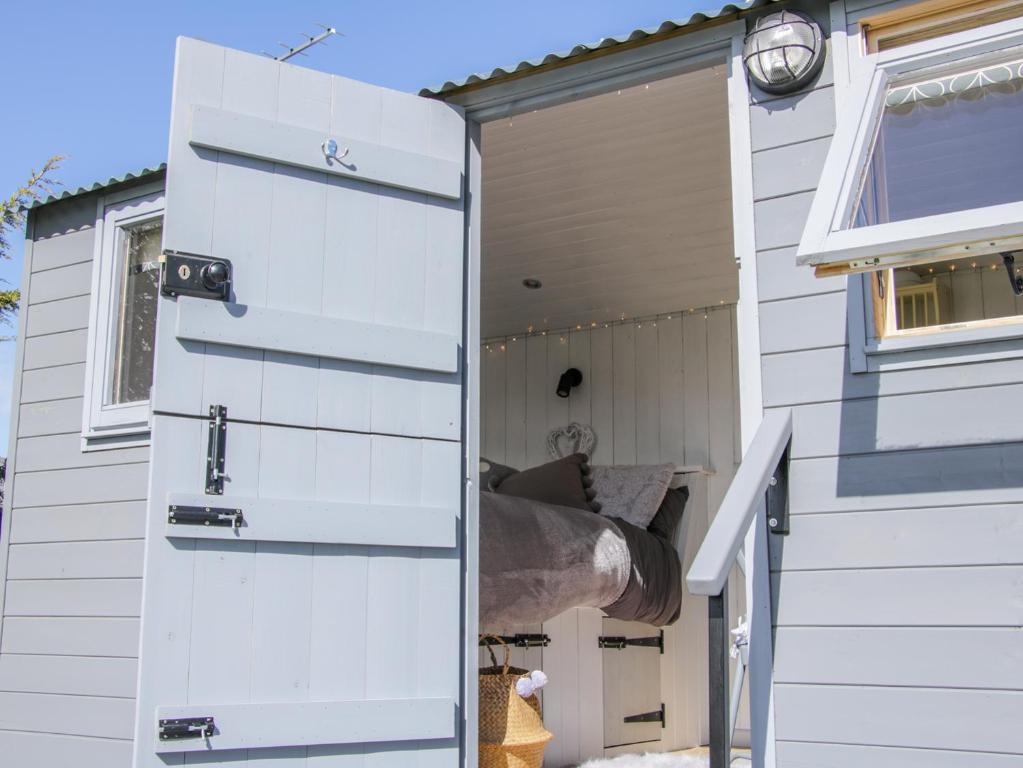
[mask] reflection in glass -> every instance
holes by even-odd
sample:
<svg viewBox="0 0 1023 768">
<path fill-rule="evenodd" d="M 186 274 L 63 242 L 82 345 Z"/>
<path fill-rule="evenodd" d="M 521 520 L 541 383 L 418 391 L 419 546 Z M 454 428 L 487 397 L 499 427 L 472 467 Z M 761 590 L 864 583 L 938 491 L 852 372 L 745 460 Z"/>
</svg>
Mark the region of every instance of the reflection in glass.
<svg viewBox="0 0 1023 768">
<path fill-rule="evenodd" d="M 890 90 L 852 227 L 861 227 L 1018 201 L 1023 199 L 1023 89 L 1016 64 Z"/>
<path fill-rule="evenodd" d="M 111 387 L 107 404 L 118 404 L 148 400 L 152 383 L 158 293 L 159 289 L 159 260 L 162 237 L 162 221 L 158 219 L 121 228 L 119 232 L 117 267 L 119 271 L 119 297 Z"/>
</svg>

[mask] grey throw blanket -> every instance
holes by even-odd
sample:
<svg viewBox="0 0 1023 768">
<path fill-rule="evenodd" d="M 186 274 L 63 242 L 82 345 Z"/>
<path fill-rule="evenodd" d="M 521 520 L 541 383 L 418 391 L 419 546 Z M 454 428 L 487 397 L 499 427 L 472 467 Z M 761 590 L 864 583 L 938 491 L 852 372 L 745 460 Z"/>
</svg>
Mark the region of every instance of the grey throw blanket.
<svg viewBox="0 0 1023 768">
<path fill-rule="evenodd" d="M 612 520 L 587 511 L 550 505 L 517 497 L 484 492 L 480 496 L 480 568 L 479 601 L 481 626 L 539 623 L 548 620 L 573 607 L 601 607 L 613 604 L 623 596 L 631 576 L 629 547 L 626 538 Z"/>
</svg>

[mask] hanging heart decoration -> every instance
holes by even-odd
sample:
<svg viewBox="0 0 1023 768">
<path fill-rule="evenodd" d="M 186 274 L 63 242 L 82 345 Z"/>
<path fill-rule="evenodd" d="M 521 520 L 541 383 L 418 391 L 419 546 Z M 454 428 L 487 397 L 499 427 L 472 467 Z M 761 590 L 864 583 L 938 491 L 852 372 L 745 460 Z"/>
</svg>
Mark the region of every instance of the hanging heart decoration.
<svg viewBox="0 0 1023 768">
<path fill-rule="evenodd" d="M 591 426 L 572 422 L 566 426 L 553 429 L 547 435 L 547 450 L 551 458 L 557 459 L 577 453 L 582 453 L 591 456 L 597 440 L 594 430 Z"/>
</svg>

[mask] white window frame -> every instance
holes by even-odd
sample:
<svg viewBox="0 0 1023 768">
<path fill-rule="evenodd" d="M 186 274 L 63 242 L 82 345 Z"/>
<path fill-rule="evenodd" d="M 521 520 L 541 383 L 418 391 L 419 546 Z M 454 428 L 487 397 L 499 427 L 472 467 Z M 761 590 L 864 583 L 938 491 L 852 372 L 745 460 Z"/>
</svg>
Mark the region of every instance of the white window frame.
<svg viewBox="0 0 1023 768">
<path fill-rule="evenodd" d="M 853 229 L 839 230 L 858 206 L 859 186 L 873 144 L 888 83 L 942 68 L 955 69 L 965 57 L 999 56 L 1007 49 L 1019 47 L 1023 55 L 1023 17 L 868 55 L 862 29 L 831 38 L 836 66 L 836 129 L 797 252 L 797 263 L 852 273 L 848 281 L 848 328 L 850 369 L 853 373 L 915 368 L 975 361 L 1023 357 L 1023 320 L 935 327 L 933 331 L 883 337 L 883 329 L 876 329 L 870 273 L 898 266 L 934 261 L 962 254 L 965 246 L 987 237 L 986 250 L 971 244 L 970 252 L 977 254 L 1023 247 L 1023 202 L 994 206 Z"/>
<path fill-rule="evenodd" d="M 979 255 L 1023 248 L 1023 201 L 977 208 L 857 228 L 847 226 L 859 202 L 860 190 L 878 126 L 888 86 L 910 76 L 956 69 L 963 58 L 1001 57 L 1003 50 L 1018 48 L 1023 55 L 1023 18 L 1018 18 L 873 54 L 851 55 L 848 97 L 841 99 L 836 129 L 797 253 L 797 263 L 814 266 L 847 265 L 847 271 L 873 271 L 881 268 L 933 261 L 961 254 L 964 249 Z"/>
<path fill-rule="evenodd" d="M 163 218 L 164 200 L 162 184 L 150 185 L 104 196 L 98 201 L 94 245 L 94 254 L 83 411 L 82 450 L 89 450 L 148 444 L 150 427 L 150 400 L 119 404 L 105 404 L 106 394 L 111 384 L 116 327 L 119 317 L 119 282 L 118 245 L 121 231 L 127 226 Z"/>
</svg>

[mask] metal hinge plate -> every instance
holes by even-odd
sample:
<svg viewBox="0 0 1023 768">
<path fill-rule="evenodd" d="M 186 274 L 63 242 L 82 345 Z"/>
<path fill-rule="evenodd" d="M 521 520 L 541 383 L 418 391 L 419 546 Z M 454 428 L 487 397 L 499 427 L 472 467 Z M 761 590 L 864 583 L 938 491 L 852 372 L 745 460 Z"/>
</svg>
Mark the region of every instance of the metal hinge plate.
<svg viewBox="0 0 1023 768">
<path fill-rule="evenodd" d="M 662 655 L 664 652 L 664 633 L 662 629 L 657 636 L 642 637 L 636 638 L 628 638 L 624 636 L 598 636 L 598 647 L 605 649 L 623 650 L 629 647 L 657 647 Z"/>
<path fill-rule="evenodd" d="M 666 723 L 665 710 L 665 705 L 662 703 L 659 710 L 635 715 L 627 716 L 623 718 L 623 723 L 633 723 L 660 722 L 663 729 Z"/>
<path fill-rule="evenodd" d="M 550 637 L 546 634 L 538 634 L 518 633 L 514 635 L 504 636 L 499 638 L 509 645 L 522 648 L 537 647 L 547 647 L 550 643 Z M 498 644 L 491 638 L 482 638 L 479 643 L 480 647 Z"/>
<path fill-rule="evenodd" d="M 179 740 L 201 738 L 207 738 L 215 734 L 215 722 L 213 716 L 207 717 L 182 718 L 174 719 L 159 719 L 158 724 L 158 734 L 161 741 Z"/>
</svg>

